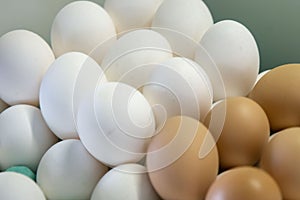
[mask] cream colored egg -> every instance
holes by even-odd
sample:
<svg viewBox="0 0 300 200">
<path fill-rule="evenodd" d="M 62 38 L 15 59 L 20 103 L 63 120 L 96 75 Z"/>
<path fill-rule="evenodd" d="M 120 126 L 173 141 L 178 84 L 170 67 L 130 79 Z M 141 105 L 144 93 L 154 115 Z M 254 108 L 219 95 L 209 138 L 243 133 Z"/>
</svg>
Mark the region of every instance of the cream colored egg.
<svg viewBox="0 0 300 200">
<path fill-rule="evenodd" d="M 150 79 L 150 83 L 143 88 L 143 93 L 153 108 L 156 118 L 157 128 L 164 124 L 167 118 L 178 115 L 183 115 L 192 117 L 202 121 L 212 105 L 212 87 L 207 76 L 201 67 L 193 61 L 185 58 L 175 57 L 159 64 L 156 70 L 154 70 Z"/>
<path fill-rule="evenodd" d="M 8 109 L 8 106 L 1 98 L 0 101 L 0 113 L 6 109 L 7 107 Z"/>
<path fill-rule="evenodd" d="M 78 138 L 75 121 L 78 105 L 84 96 L 95 89 L 98 81 L 102 82 L 106 82 L 106 78 L 100 66 L 91 58 L 83 53 L 75 52 L 71 52 L 63 55 L 58 58 L 53 62 L 42 81 L 40 92 L 40 105 L 43 116 L 50 128 L 59 138 L 64 139 Z"/>
<path fill-rule="evenodd" d="M 8 104 L 13 105 L 26 103 L 24 104 L 38 105 L 39 89 L 42 78 L 50 65 L 54 60 L 54 56 L 52 51 L 48 44 L 38 35 L 32 32 L 25 30 L 16 30 L 4 34 L 0 39 L 0 97 Z"/>
<path fill-rule="evenodd" d="M 156 64 L 172 57 L 172 51 L 170 46 L 167 40 L 163 36 L 156 32 L 151 30 L 142 29 L 140 30 L 133 31 L 124 35 L 116 42 L 105 56 L 101 65 L 107 76 L 108 80 L 113 81 L 117 81 L 125 83 L 137 88 L 141 87 L 146 84 Z"/>
<path fill-rule="evenodd" d="M 65 53 L 72 51 L 78 51 L 83 53 L 88 54 L 92 53 L 92 57 L 99 63 L 100 63 L 106 51 L 109 47 L 116 39 L 116 32 L 115 27 L 111 18 L 108 14 L 102 7 L 95 3 L 88 1 L 76 1 L 69 4 L 62 8 L 56 16 L 52 25 L 51 34 L 51 42 L 54 52 L 57 57 Z"/>
<path fill-rule="evenodd" d="M 139 28 L 143 28 L 150 27 L 152 22 L 153 17 L 163 0 L 121 0 L 123 1 L 115 0 L 106 0 L 104 6 L 105 10 L 109 13 L 113 20 L 115 24 L 117 31 L 120 33 L 134 29 Z"/>
<path fill-rule="evenodd" d="M 4 172 L 0 173 L 0 199 L 7 200 L 20 200 L 18 199 L 27 200 L 46 200 L 42 190 L 40 188 L 34 181 L 27 177 L 18 173 L 12 172 Z"/>
<path fill-rule="evenodd" d="M 158 9 L 154 17 L 152 24 L 152 29 L 157 31 L 166 37 L 170 43 L 173 50 L 175 54 L 180 56 L 189 58 L 193 58 L 197 44 L 201 39 L 204 34 L 207 30 L 213 23 L 213 19 L 211 14 L 208 8 L 204 2 L 200 0 L 164 0 Z"/>
<path fill-rule="evenodd" d="M 78 131 L 80 138 L 84 145 L 91 154 L 100 161 L 111 166 L 115 166 L 126 163 L 133 163 L 137 162 L 143 158 L 147 149 L 147 145 L 154 133 L 155 129 L 155 122 L 153 113 L 149 104 L 143 95 L 139 91 L 128 85 L 116 82 L 109 82 L 101 85 L 95 90 L 95 92 L 80 105 L 77 120 Z"/>
<path fill-rule="evenodd" d="M 35 107 L 28 105 L 17 105 L 9 108 L 4 111 L 0 114 L 0 170 L 4 170 L 12 166 L 21 165 L 28 166 L 31 170 L 36 171 L 38 165 L 44 153 L 54 144 L 58 141 L 54 134 L 50 131 L 43 118 L 39 109 Z"/>
<path fill-rule="evenodd" d="M 195 60 L 202 66 L 208 75 L 212 83 L 214 90 L 214 101 L 233 96 L 246 96 L 254 86 L 259 70 L 260 60 L 259 51 L 255 39 L 249 30 L 245 26 L 238 22 L 231 20 L 224 20 L 215 24 L 206 32 L 201 40 L 200 44 L 197 48 L 195 56 Z M 213 64 L 210 60 L 214 62 Z"/>
<path fill-rule="evenodd" d="M 135 200 L 160 200 L 160 198 L 152 186 L 149 179 L 146 168 L 144 166 L 136 164 L 125 164 L 114 168 L 104 175 L 95 188 L 92 195 L 91 200 L 97 200 L 101 199 L 114 200 L 126 199 Z"/>
<path fill-rule="evenodd" d="M 93 190 L 100 178 L 107 172 L 108 168 L 99 162 L 90 155 L 79 140 L 70 139 L 58 143 L 48 150 L 43 157 L 39 165 L 37 173 L 37 182 L 40 186 L 49 200 L 61 199 L 84 200 L 89 200 Z"/>
</svg>

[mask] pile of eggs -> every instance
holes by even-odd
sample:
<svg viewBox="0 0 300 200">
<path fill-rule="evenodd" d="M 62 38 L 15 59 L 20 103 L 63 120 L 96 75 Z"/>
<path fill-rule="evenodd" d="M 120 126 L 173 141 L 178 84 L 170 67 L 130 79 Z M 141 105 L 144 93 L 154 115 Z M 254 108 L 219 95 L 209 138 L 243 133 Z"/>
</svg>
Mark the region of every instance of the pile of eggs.
<svg viewBox="0 0 300 200">
<path fill-rule="evenodd" d="M 51 47 L 39 35 L 27 30 L 15 30 L 2 35 L 0 41 L 0 199 L 13 200 L 19 199 L 38 200 L 118 200 L 122 199 L 139 200 L 173 199 L 192 200 L 265 200 L 300 199 L 300 96 L 297 89 L 300 85 L 300 64 L 287 64 L 259 74 L 260 63 L 258 46 L 251 32 L 241 23 L 231 20 L 214 22 L 210 11 L 202 0 L 105 0 L 104 8 L 90 1 L 75 1 L 62 8 L 54 19 L 51 31 Z"/>
</svg>

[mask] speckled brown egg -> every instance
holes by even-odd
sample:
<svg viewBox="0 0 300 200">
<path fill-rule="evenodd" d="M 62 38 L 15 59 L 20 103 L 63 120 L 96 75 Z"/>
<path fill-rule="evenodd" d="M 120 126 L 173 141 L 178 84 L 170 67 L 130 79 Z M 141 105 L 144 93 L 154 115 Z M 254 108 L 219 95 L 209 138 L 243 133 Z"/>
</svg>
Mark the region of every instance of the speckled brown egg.
<svg viewBox="0 0 300 200">
<path fill-rule="evenodd" d="M 218 151 L 219 153 L 220 165 L 222 169 L 227 169 L 233 167 L 245 165 L 253 165 L 257 163 L 264 147 L 267 143 L 270 132 L 268 119 L 264 111 L 257 103 L 250 99 L 245 97 L 231 97 L 217 103 L 211 110 L 207 116 L 204 123 L 209 129 L 217 142 Z"/>
<path fill-rule="evenodd" d="M 295 127 L 293 128 L 289 128 L 276 133 L 272 136 L 261 158 L 260 167 L 268 172 L 276 180 L 280 187 L 283 194 L 283 198 L 287 200 L 295 200 L 300 199 L 300 127 Z"/>
<path fill-rule="evenodd" d="M 265 111 L 270 121 L 270 126 L 273 131 L 278 131 L 287 128 L 295 126 L 300 126 L 300 94 L 299 90 L 300 84 L 300 64 L 287 64 L 275 68 L 270 71 L 264 76 L 260 79 L 252 91 L 249 95 L 249 97 L 258 103 Z"/>
<path fill-rule="evenodd" d="M 158 194 L 165 200 L 203 200 L 209 187 L 216 177 L 218 172 L 218 155 L 214 140 L 207 128 L 200 122 L 191 118 L 183 116 L 177 116 L 167 120 L 162 130 L 154 137 L 149 146 L 146 162 L 151 182 Z"/>
<path fill-rule="evenodd" d="M 245 166 L 231 169 L 220 174 L 210 188 L 205 199 L 206 200 L 280 200 L 282 199 L 280 190 L 278 185 L 275 181 L 269 174 L 262 170 L 257 168 Z"/>
</svg>

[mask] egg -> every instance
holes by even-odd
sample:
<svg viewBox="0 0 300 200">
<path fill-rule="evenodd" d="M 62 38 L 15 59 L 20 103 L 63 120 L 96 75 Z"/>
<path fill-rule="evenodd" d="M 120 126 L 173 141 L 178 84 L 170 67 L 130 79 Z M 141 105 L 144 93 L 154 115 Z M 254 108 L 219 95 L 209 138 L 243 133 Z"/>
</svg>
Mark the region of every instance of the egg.
<svg viewBox="0 0 300 200">
<path fill-rule="evenodd" d="M 205 124 L 213 135 L 217 143 L 221 169 L 227 169 L 233 167 L 244 165 L 255 165 L 259 160 L 263 150 L 267 143 L 270 133 L 270 129 L 268 119 L 264 111 L 257 103 L 250 99 L 245 97 L 231 97 L 221 101 L 215 105 L 206 117 L 204 124 Z"/>
<path fill-rule="evenodd" d="M 273 135 L 265 149 L 260 162 L 259 166 L 266 171 L 276 180 L 279 185 L 283 195 L 283 199 L 299 199 L 300 197 L 299 186 L 300 188 L 300 170 L 299 172 L 300 164 L 299 154 L 300 152 L 300 127 L 293 127 L 278 132 Z"/>
<path fill-rule="evenodd" d="M 62 141 L 56 144 L 49 149 L 42 158 L 37 171 L 37 182 L 44 192 L 48 199 L 65 199 L 80 200 L 89 199 L 95 186 L 102 176 L 107 172 L 108 168 L 99 162 L 88 153 L 80 141 L 75 139 L 71 139 Z"/>
<path fill-rule="evenodd" d="M 25 200 L 46 200 L 42 190 L 40 188 L 34 181 L 27 177 L 23 175 L 13 172 L 1 172 L 0 175 L 0 199 L 11 200 L 16 200 L 20 199 Z"/>
<path fill-rule="evenodd" d="M 91 200 L 107 199 L 108 200 L 118 200 L 126 198 L 132 200 L 160 200 L 160 197 L 158 196 L 150 182 L 149 178 L 147 174 L 147 170 L 144 166 L 137 164 L 123 164 L 125 165 L 120 165 L 114 168 L 104 175 L 98 183 L 95 188 L 92 195 Z"/>
<path fill-rule="evenodd" d="M 93 93 L 84 100 L 81 105 L 80 103 L 77 120 L 77 129 L 81 140 L 89 152 L 98 160 L 110 166 L 115 166 L 126 163 L 134 163 L 139 161 L 145 156 L 148 144 L 155 131 L 155 122 L 153 113 L 148 102 L 140 92 L 132 87 L 123 83 L 113 82 L 109 82 L 98 86 Z"/>
<path fill-rule="evenodd" d="M 204 34 L 207 30 L 213 23 L 213 19 L 211 14 L 208 8 L 204 2 L 200 0 L 191 0 L 187 1 L 179 0 L 164 0 L 158 9 L 154 16 L 152 23 L 152 29 L 160 33 L 167 38 L 170 43 L 173 50 L 174 54 L 192 59 L 194 55 L 197 44 L 201 39 Z"/>
<path fill-rule="evenodd" d="M 1 113 L 1 112 L 5 110 L 5 109 L 9 107 L 8 106 L 0 97 L 0 115 Z"/>
<path fill-rule="evenodd" d="M 42 78 L 50 65 L 54 60 L 54 56 L 52 51 L 48 44 L 38 35 L 32 32 L 25 30 L 16 30 L 4 34 L 0 39 L 0 96 L 3 101 L 10 105 L 23 104 L 29 104 L 37 106 L 39 103 L 39 89 Z"/>
<path fill-rule="evenodd" d="M 258 75 L 260 60 L 259 50 L 254 37 L 246 27 L 240 23 L 232 20 L 224 20 L 216 23 L 208 29 L 202 38 L 199 45 L 196 50 L 195 57 L 195 61 L 201 65 L 208 75 L 212 83 L 214 91 L 214 101 L 220 100 L 227 97 L 238 96 L 244 96 L 248 95 L 254 85 Z"/>
<path fill-rule="evenodd" d="M 156 32 L 151 30 L 142 29 L 130 32 L 122 36 L 111 48 L 105 56 L 101 64 L 102 67 L 109 81 L 117 81 L 125 83 L 137 88 L 143 87 L 149 81 L 149 77 L 151 74 L 157 63 L 161 62 L 168 59 L 172 57 L 172 51 L 170 46 L 167 40 L 163 36 Z"/>
<path fill-rule="evenodd" d="M 269 174 L 262 170 L 254 167 L 244 166 L 246 167 L 238 167 L 221 173 L 215 181 L 211 186 L 204 200 L 255 200 L 281 200 L 282 198 L 281 192 L 279 186 L 275 181 Z"/>
<path fill-rule="evenodd" d="M 256 85 L 260 79 L 264 76 L 270 71 L 272 70 L 266 70 L 261 72 L 260 72 L 257 77 L 255 84 Z"/>
<path fill-rule="evenodd" d="M 69 52 L 61 56 L 54 61 L 45 75 L 42 81 L 40 91 L 40 105 L 42 114 L 51 130 L 61 139 L 75 139 L 79 137 L 76 129 L 76 117 L 79 103 L 88 93 L 94 91 L 98 82 L 106 82 L 106 78 L 100 66 L 91 58 L 83 53 L 75 52 Z"/>
<path fill-rule="evenodd" d="M 298 90 L 298 86 L 300 83 L 300 64 L 288 64 L 280 66 L 273 69 L 264 76 L 259 81 L 249 95 L 249 97 L 258 103 L 265 111 L 269 119 L 271 128 L 275 132 L 283 129 L 296 126 L 300 126 L 300 105 L 299 107 L 300 96 Z"/>
<path fill-rule="evenodd" d="M 174 57 L 158 64 L 157 68 L 153 72 L 150 78 L 149 84 L 143 87 L 143 93 L 152 106 L 155 114 L 156 120 L 157 128 L 161 127 L 165 122 L 167 118 L 178 115 L 185 115 L 202 121 L 212 105 L 212 87 L 208 77 L 200 66 L 190 59 L 178 57 Z"/>
<path fill-rule="evenodd" d="M 153 138 L 149 146 L 146 159 L 146 165 L 149 172 L 150 181 L 155 189 L 162 198 L 167 200 L 176 199 L 184 199 L 195 200 L 204 199 L 206 193 L 209 187 L 216 178 L 218 171 L 218 155 L 214 140 L 210 133 L 204 125 L 197 120 L 184 116 L 177 116 L 168 119 L 162 130 Z"/>
<path fill-rule="evenodd" d="M 52 25 L 51 32 L 51 44 L 56 57 L 58 57 L 65 53 L 73 51 L 81 52 L 90 55 L 99 63 L 101 63 L 101 61 L 108 48 L 113 44 L 116 39 L 116 32 L 115 27 L 111 18 L 108 14 L 102 7 L 97 4 L 93 2 L 87 1 L 76 1 L 68 4 L 59 11 L 54 20 Z"/>
<path fill-rule="evenodd" d="M 116 27 L 118 33 L 122 33 L 138 28 L 145 28 L 150 27 L 154 15 L 159 6 L 163 0 L 138 0 L 140 1 L 132 0 L 125 0 L 121 1 L 117 0 L 106 0 L 104 4 L 104 8 L 109 14 L 112 18 Z"/>
<path fill-rule="evenodd" d="M 31 170 L 36 171 L 38 165 L 44 153 L 54 144 L 58 141 L 57 137 L 50 131 L 42 116 L 40 111 L 38 108 L 28 105 L 16 105 L 10 107 L 4 111 L 0 115 L 0 161 L 0 170 L 4 170 L 12 166 L 19 165 L 23 165 L 28 166 Z"/>
</svg>

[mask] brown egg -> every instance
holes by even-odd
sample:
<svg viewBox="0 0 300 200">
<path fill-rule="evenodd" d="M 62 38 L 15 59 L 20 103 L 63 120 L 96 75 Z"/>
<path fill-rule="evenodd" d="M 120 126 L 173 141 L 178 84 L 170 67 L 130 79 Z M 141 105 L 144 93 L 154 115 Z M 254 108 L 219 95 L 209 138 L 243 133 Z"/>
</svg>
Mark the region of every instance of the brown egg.
<svg viewBox="0 0 300 200">
<path fill-rule="evenodd" d="M 300 127 L 296 127 L 283 130 L 273 135 L 270 140 L 261 158 L 260 167 L 265 170 L 276 180 L 280 187 L 283 194 L 284 199 L 294 199 L 292 200 L 300 199 Z"/>
<path fill-rule="evenodd" d="M 257 103 L 250 99 L 245 97 L 231 97 L 217 103 L 212 109 L 206 117 L 204 124 L 207 126 L 217 142 L 218 152 L 219 152 L 220 166 L 223 169 L 244 165 L 253 165 L 258 162 L 264 147 L 267 143 L 270 134 L 268 118 L 262 108 Z"/>
<path fill-rule="evenodd" d="M 200 122 L 192 118 L 181 116 L 177 116 L 167 120 L 162 130 L 154 137 L 149 146 L 146 162 L 151 182 L 158 193 L 164 200 L 172 200 L 176 199 L 181 200 L 201 200 L 205 198 L 205 195 L 209 187 L 216 177 L 218 172 L 218 154 L 213 138 L 205 126 Z"/>
<path fill-rule="evenodd" d="M 260 79 L 252 91 L 249 95 L 249 97 L 257 102 L 265 111 L 269 119 L 271 128 L 274 131 L 278 131 L 287 128 L 295 126 L 300 126 L 300 94 L 299 90 L 300 84 L 300 64 L 289 64 L 280 66 L 273 69 Z"/>
<path fill-rule="evenodd" d="M 205 200 L 282 200 L 281 193 L 279 187 L 273 178 L 269 174 L 262 170 L 257 168 L 245 166 L 231 169 L 220 174 L 215 181 L 210 187 Z"/>
</svg>

